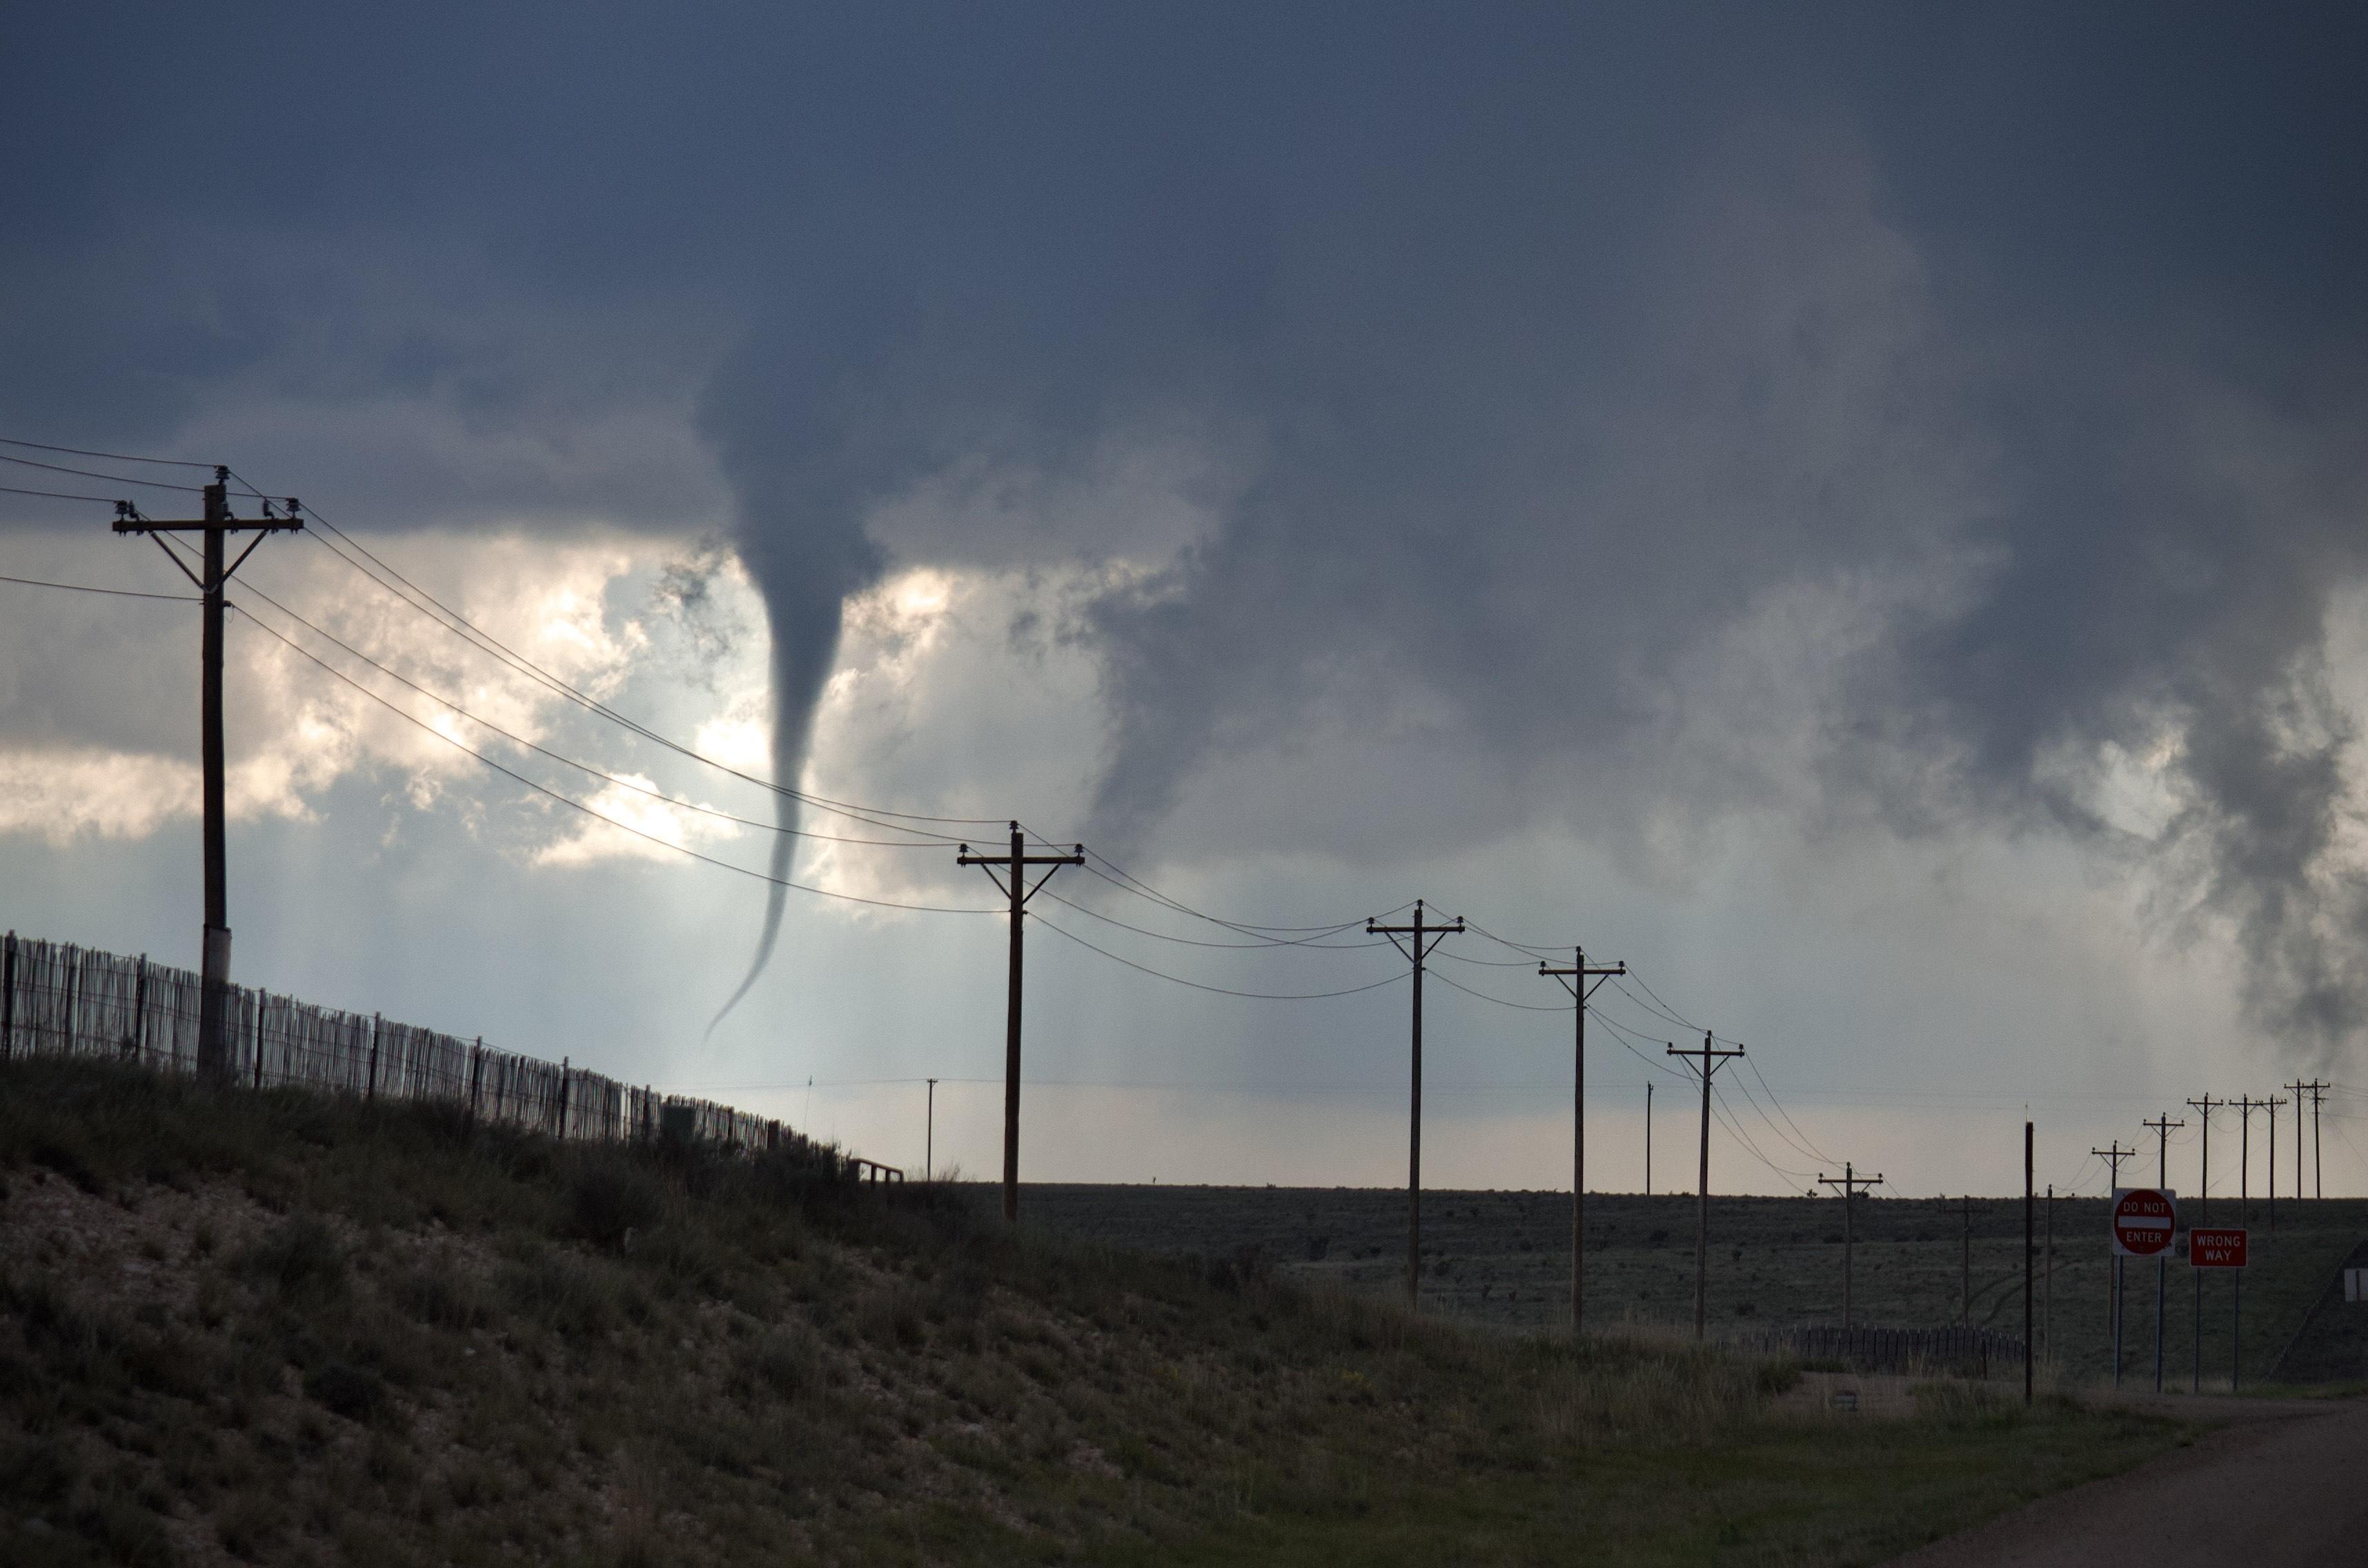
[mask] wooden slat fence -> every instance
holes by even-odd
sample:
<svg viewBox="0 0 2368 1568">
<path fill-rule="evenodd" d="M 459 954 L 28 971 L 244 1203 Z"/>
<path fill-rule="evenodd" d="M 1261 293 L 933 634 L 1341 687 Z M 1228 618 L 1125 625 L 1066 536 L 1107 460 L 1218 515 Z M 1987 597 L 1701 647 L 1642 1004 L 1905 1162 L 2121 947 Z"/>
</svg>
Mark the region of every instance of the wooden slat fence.
<svg viewBox="0 0 2368 1568">
<path fill-rule="evenodd" d="M 555 1064 L 381 1017 L 322 1007 L 256 989 L 233 985 L 225 1016 L 231 1034 L 230 1068 L 236 1082 L 256 1088 L 299 1086 L 362 1097 L 464 1105 L 480 1122 L 538 1131 L 561 1139 L 620 1142 L 672 1137 L 748 1152 L 788 1149 L 854 1176 L 902 1181 L 902 1171 L 823 1146 L 777 1121 L 696 1097 L 661 1094 L 562 1062 Z M 167 1073 L 195 1072 L 202 980 L 196 973 L 93 949 L 8 935 L 0 946 L 0 1061 L 32 1055 L 113 1058 Z"/>
</svg>

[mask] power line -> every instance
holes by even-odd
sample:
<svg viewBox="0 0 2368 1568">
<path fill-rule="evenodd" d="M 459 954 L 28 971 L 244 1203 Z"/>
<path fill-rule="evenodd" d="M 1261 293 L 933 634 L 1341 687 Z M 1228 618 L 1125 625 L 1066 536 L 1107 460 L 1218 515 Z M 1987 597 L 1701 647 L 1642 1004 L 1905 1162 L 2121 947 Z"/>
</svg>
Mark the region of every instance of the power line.
<svg viewBox="0 0 2368 1568">
<path fill-rule="evenodd" d="M 95 458 L 110 460 L 204 469 L 211 469 L 218 465 L 207 462 L 122 454 L 34 442 L 17 438 L 0 437 L 0 444 L 46 451 Z"/>
<path fill-rule="evenodd" d="M 40 461 L 0 452 L 0 462 L 6 462 L 48 471 L 108 481 L 111 483 L 202 494 L 207 487 L 141 479 Z"/>
<path fill-rule="evenodd" d="M 1044 928 L 1128 969 L 1192 989 L 1246 999 L 1275 1001 L 1307 1001 L 1350 995 L 1396 983 L 1404 977 L 1394 975 L 1364 984 L 1334 991 L 1307 994 L 1273 994 L 1245 991 L 1205 984 L 1162 971 L 1110 952 L 1039 916 L 1037 920 Z"/>
<path fill-rule="evenodd" d="M 1196 948 L 1240 951 L 1275 950 L 1281 948 L 1326 951 L 1350 951 L 1387 945 L 1384 941 L 1328 944 L 1311 940 L 1292 941 L 1270 939 L 1239 942 L 1207 941 L 1155 931 L 1131 924 L 1047 891 L 1044 896 L 1087 916 L 1151 938 Z M 1335 930 L 1348 929 L 1345 926 Z"/>
<path fill-rule="evenodd" d="M 1572 1010 L 1554 1005 L 1535 1005 L 1520 1003 L 1490 995 L 1472 989 L 1453 981 L 1444 974 L 1436 974 L 1440 983 L 1465 994 L 1500 1006 L 1526 1011 L 1557 1013 Z"/>
<path fill-rule="evenodd" d="M 866 839 L 786 827 L 671 797 L 662 790 L 611 773 L 519 736 L 370 656 L 250 584 L 246 591 L 356 659 L 461 717 L 525 749 L 620 787 L 698 813 L 762 831 L 828 842 L 870 846 L 932 849 L 949 846 L 952 840 L 926 839 L 894 840 Z"/>
<path fill-rule="evenodd" d="M 188 603 L 202 603 L 202 597 L 118 589 L 13 576 L 0 576 L 0 582 L 4 582 L 106 596 Z"/>
<path fill-rule="evenodd" d="M 360 684 L 234 604 L 243 619 L 339 680 L 421 730 L 527 788 L 615 828 L 693 859 L 768 883 L 839 901 L 914 912 L 958 915 L 987 915 L 998 912 L 981 908 L 922 905 L 858 895 L 780 878 L 712 857 L 622 823 L 574 798 L 523 775 L 439 730 Z"/>
<path fill-rule="evenodd" d="M 107 505 L 126 506 L 130 504 L 116 497 L 93 495 L 75 493 L 65 493 L 13 486 L 0 485 L 0 493 Z"/>
</svg>

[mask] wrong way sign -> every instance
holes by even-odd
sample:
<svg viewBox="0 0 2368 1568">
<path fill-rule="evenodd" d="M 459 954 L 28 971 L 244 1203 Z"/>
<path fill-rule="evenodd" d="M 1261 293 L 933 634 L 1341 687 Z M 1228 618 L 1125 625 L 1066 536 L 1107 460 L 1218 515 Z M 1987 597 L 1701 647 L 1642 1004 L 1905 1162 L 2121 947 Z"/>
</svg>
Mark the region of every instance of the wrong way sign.
<svg viewBox="0 0 2368 1568">
<path fill-rule="evenodd" d="M 2248 1231 L 2240 1228 L 2209 1229 L 2196 1226 L 2190 1231 L 2190 1262 L 2197 1268 L 2245 1268 L 2248 1265 Z"/>
<path fill-rule="evenodd" d="M 2160 1188 L 2116 1188 L 2111 1213 L 2112 1252 L 2121 1256 L 2150 1257 L 2165 1255 L 2173 1244 L 2177 1225 L 2175 1192 Z"/>
</svg>

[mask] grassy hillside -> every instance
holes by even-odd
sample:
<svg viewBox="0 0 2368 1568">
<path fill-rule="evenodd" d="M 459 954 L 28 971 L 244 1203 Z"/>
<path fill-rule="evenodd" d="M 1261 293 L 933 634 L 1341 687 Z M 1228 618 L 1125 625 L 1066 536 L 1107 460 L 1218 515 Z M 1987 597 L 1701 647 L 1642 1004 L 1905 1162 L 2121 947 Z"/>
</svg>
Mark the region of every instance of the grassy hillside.
<svg viewBox="0 0 2368 1568">
<path fill-rule="evenodd" d="M 1568 1344 L 1410 1318 L 1386 1301 L 1274 1277 L 1255 1254 L 1197 1262 L 1005 1230 L 957 1190 L 845 1187 L 791 1163 L 559 1146 L 413 1108 L 373 1108 L 293 1094 L 216 1093 L 85 1064 L 0 1065 L 0 1559 L 13 1563 L 150 1562 L 1867 1562 L 2027 1496 L 2129 1464 L 2179 1438 L 2166 1424 L 2046 1403 L 2034 1415 L 1942 1389 L 1913 1420 L 1882 1425 L 1782 1413 L 1786 1369 L 1637 1335 Z"/>
<path fill-rule="evenodd" d="M 1030 1189 L 1032 1221 L 1061 1234 L 1113 1244 L 1214 1256 L 1250 1246 L 1303 1278 L 1389 1296 L 1404 1289 L 1405 1195 L 1388 1190 L 1066 1186 Z M 1440 1190 L 1424 1195 L 1425 1310 L 1505 1327 L 1541 1329 L 1568 1321 L 1570 1199 L 1549 1192 Z M 1707 1296 L 1711 1320 L 1731 1331 L 1840 1319 L 1844 1243 L 1838 1199 L 1713 1197 Z M 1861 1199 L 1855 1218 L 1854 1316 L 1859 1323 L 1913 1328 L 1957 1322 L 1964 1307 L 1965 1215 L 1955 1199 Z M 1588 1206 L 1590 1319 L 1593 1323 L 1691 1324 L 1696 1210 L 1692 1197 L 1590 1194 Z M 2257 1197 L 2241 1316 L 2247 1379 L 2261 1381 L 2327 1290 L 2339 1264 L 2368 1233 L 2368 1202 L 2281 1200 L 2274 1233 Z M 2061 1377 L 2077 1381 L 2111 1376 L 2105 1202 L 2059 1199 L 2055 1206 L 2055 1268 L 2052 1320 L 2041 1310 L 2041 1343 Z M 1971 1233 L 1971 1319 L 1978 1325 L 2021 1333 L 2023 1218 L 2020 1197 L 1975 1200 Z M 2338 1293 L 2314 1322 L 2310 1355 L 2289 1363 L 2289 1378 L 2368 1378 L 2368 1307 L 2343 1305 Z M 2196 1295 L 2184 1261 L 2169 1265 L 2163 1323 L 2169 1381 L 2185 1390 L 2193 1368 Z M 2127 1373 L 2151 1383 L 2157 1295 L 2154 1266 L 2132 1262 L 2123 1328 Z M 2227 1382 L 2233 1288 L 2226 1275 L 2206 1279 L 2203 1299 L 2205 1378 Z M 2237 1203 L 2221 1199 L 2211 1210 L 2214 1223 L 2237 1223 Z"/>
</svg>

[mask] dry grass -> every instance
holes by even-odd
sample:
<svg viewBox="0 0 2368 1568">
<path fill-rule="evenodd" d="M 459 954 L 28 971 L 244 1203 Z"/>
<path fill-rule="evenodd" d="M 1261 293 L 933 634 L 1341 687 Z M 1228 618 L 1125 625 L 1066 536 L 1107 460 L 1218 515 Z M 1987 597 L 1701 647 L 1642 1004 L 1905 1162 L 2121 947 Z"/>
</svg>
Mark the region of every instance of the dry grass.
<svg viewBox="0 0 2368 1568">
<path fill-rule="evenodd" d="M 1784 1369 L 1640 1335 L 1563 1341 L 1473 1333 L 1373 1298 L 1278 1281 L 1256 1256 L 1195 1263 L 1008 1233 L 946 1187 L 848 1187 L 792 1164 L 558 1147 L 424 1112 L 198 1089 L 86 1065 L 22 1063 L 0 1069 L 0 1558 L 11 1562 L 905 1562 L 1267 1556 L 1317 1540 L 1355 1545 L 1355 1560 L 1423 1561 L 1425 1528 L 1451 1527 L 1506 1544 L 1575 1507 L 1600 1540 L 1634 1540 L 1640 1561 L 1688 1561 L 1701 1507 L 1733 1500 L 1737 1443 L 1790 1463 L 1785 1426 L 1761 1418 Z M 1854 1541 L 1928 1529 L 1912 1487 L 1871 1516 L 1856 1472 L 1820 1494 L 1788 1488 L 1772 1502 L 1805 1561 L 1849 1561 Z M 2057 1411 L 2058 1480 L 2163 1440 L 2142 1422 Z M 1958 1411 L 1915 1440 L 1961 1459 L 2021 1416 Z M 1635 1466 L 1650 1460 L 1676 1509 L 1639 1503 Z M 1968 1507 L 1963 1465 L 1932 1483 Z"/>
</svg>

